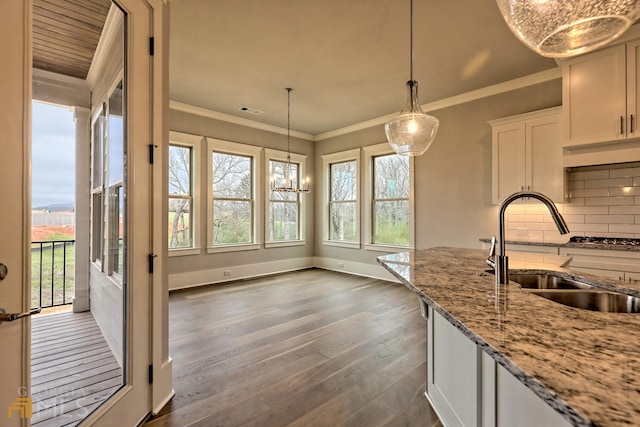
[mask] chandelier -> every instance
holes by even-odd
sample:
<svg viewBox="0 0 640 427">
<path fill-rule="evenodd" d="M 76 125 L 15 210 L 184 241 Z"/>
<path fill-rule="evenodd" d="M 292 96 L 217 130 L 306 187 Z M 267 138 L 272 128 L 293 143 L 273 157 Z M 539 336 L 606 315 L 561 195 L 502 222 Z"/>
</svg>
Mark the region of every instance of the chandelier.
<svg viewBox="0 0 640 427">
<path fill-rule="evenodd" d="M 410 0 L 410 80 L 406 83 L 408 91 L 404 109 L 393 119 L 385 124 L 385 131 L 388 142 L 396 153 L 401 155 L 414 156 L 423 154 L 429 147 L 435 138 L 440 121 L 436 118 L 423 112 L 418 101 L 418 82 L 413 79 L 413 0 Z"/>
<path fill-rule="evenodd" d="M 588 52 L 603 46 L 622 35 L 640 16 L 640 3 L 636 0 L 562 0 L 497 0 L 498 7 L 509 28 L 526 46 L 545 57 L 563 58 Z"/>
<path fill-rule="evenodd" d="M 290 113 L 291 109 L 290 104 L 290 97 L 293 90 L 292 88 L 285 88 L 287 95 L 287 160 L 283 169 L 283 176 L 278 176 L 274 170 L 270 180 L 270 187 L 272 192 L 295 193 L 306 193 L 310 192 L 310 180 L 308 177 L 297 187 L 298 175 L 298 167 L 295 172 L 291 162 L 290 143 Z"/>
</svg>

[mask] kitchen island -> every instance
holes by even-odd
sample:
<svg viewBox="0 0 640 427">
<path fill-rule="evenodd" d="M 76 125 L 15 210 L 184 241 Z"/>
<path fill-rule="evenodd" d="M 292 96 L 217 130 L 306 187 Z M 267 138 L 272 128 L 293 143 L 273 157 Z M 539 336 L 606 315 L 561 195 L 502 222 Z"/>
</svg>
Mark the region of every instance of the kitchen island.
<svg viewBox="0 0 640 427">
<path fill-rule="evenodd" d="M 532 294 L 511 283 L 497 293 L 493 275 L 487 272 L 486 252 L 480 250 L 440 247 L 406 252 L 379 257 L 378 262 L 419 296 L 433 313 L 447 322 L 479 350 L 482 360 L 495 362 L 496 370 L 507 372 L 568 424 L 580 426 L 619 426 L 640 425 L 640 314 L 604 313 L 569 307 Z M 609 280 L 574 272 L 562 266 L 562 262 L 540 265 L 512 255 L 509 272 L 547 270 L 552 269 L 569 278 L 576 278 L 598 286 L 640 296 L 640 289 L 626 283 L 624 288 Z M 485 417 L 496 418 L 495 414 L 472 414 L 480 425 L 486 424 Z M 485 408 L 496 396 L 480 396 Z M 486 392 L 483 383 L 471 386 L 479 392 Z M 489 377 L 482 367 L 477 373 Z M 502 405 L 495 402 L 488 406 L 494 408 Z"/>
</svg>

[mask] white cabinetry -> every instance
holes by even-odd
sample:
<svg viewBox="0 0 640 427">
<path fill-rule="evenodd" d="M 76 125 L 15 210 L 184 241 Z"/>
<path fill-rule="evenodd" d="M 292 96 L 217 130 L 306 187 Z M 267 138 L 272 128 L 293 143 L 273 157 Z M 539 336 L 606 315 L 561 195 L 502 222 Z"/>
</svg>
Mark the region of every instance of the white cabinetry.
<svg viewBox="0 0 640 427">
<path fill-rule="evenodd" d="M 428 306 L 427 351 L 427 395 L 438 416 L 444 425 L 448 427 L 467 427 L 480 426 L 479 387 L 480 376 L 478 371 L 480 366 L 479 360 L 481 356 L 476 344 L 466 337 L 441 315 Z"/>
<path fill-rule="evenodd" d="M 560 255 L 572 256 L 572 260 L 568 267 L 574 270 L 631 283 L 638 283 L 640 280 L 640 252 L 634 251 L 622 251 L 572 248 L 566 248 L 560 247 Z"/>
<path fill-rule="evenodd" d="M 530 190 L 541 192 L 557 202 L 563 202 L 565 198 L 565 173 L 563 167 L 563 161 L 561 143 L 561 107 L 548 109 L 490 121 L 492 129 L 492 200 L 494 204 L 499 204 L 503 199 L 517 191 Z"/>
<path fill-rule="evenodd" d="M 427 396 L 434 410 L 445 427 L 503 427 L 507 426 L 536 427 L 543 425 L 547 427 L 567 427 L 571 425 L 564 418 L 494 360 L 440 314 L 429 306 L 422 310 L 427 313 L 427 363 L 428 369 Z"/>
<path fill-rule="evenodd" d="M 563 79 L 563 146 L 565 150 L 565 166 L 572 166 L 640 160 L 640 133 L 638 127 L 638 105 L 640 101 L 640 39 L 613 46 L 588 54 L 573 58 L 562 63 Z"/>
<path fill-rule="evenodd" d="M 494 362 L 496 367 L 496 403 L 495 426 L 499 427 L 506 426 L 531 427 L 568 427 L 572 425 L 557 412 L 536 395 L 502 366 Z"/>
</svg>

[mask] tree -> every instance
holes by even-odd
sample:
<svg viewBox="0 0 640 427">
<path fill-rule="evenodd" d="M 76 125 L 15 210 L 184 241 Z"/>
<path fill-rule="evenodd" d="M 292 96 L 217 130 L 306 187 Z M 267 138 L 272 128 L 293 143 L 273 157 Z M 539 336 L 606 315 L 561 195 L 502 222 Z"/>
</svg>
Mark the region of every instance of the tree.
<svg viewBox="0 0 640 427">
<path fill-rule="evenodd" d="M 169 150 L 169 168 L 168 172 L 169 178 L 169 209 L 171 225 L 169 248 L 190 247 L 191 243 L 190 215 L 191 207 L 191 166 L 192 158 L 191 149 L 188 147 L 170 145 Z"/>
</svg>

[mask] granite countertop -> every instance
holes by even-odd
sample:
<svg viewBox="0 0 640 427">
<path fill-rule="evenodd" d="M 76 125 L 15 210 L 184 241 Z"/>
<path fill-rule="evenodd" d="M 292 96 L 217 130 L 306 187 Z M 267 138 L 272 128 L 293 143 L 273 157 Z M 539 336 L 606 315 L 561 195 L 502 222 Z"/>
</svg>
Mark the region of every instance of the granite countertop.
<svg viewBox="0 0 640 427">
<path fill-rule="evenodd" d="M 528 245 L 537 246 L 558 247 L 571 248 L 592 249 L 607 250 L 625 251 L 634 252 L 640 252 L 640 246 L 594 243 L 564 242 L 544 242 L 524 240 L 506 240 L 505 243 L 510 244 Z M 479 241 L 485 243 L 491 243 L 491 238 L 480 238 Z"/>
<path fill-rule="evenodd" d="M 512 284 L 503 289 L 497 305 L 494 276 L 486 271 L 486 250 L 439 247 L 382 256 L 377 261 L 418 295 L 540 397 L 576 426 L 619 426 L 640 425 L 640 314 L 603 313 L 568 307 L 527 292 Z M 640 285 L 626 284 L 575 272 L 563 267 L 570 260 L 565 257 L 551 255 L 544 258 L 532 258 L 522 253 L 509 255 L 509 271 L 528 270 L 556 270 L 563 276 L 589 281 L 594 285 L 640 296 Z"/>
</svg>

